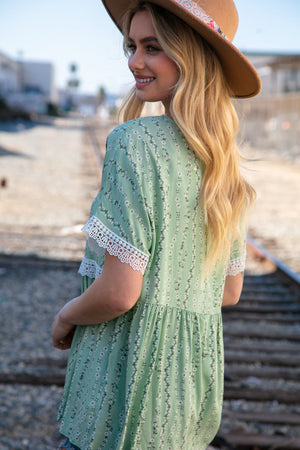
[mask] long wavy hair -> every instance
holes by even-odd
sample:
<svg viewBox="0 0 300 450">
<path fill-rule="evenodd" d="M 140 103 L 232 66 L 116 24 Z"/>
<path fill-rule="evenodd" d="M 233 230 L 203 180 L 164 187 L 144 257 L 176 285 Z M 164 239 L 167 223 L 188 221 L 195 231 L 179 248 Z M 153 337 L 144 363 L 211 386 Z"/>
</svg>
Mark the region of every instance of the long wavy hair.
<svg viewBox="0 0 300 450">
<path fill-rule="evenodd" d="M 179 78 L 173 92 L 170 107 L 171 116 L 181 130 L 190 147 L 201 160 L 204 168 L 199 204 L 203 207 L 207 240 L 207 257 L 206 268 L 210 269 L 217 263 L 228 259 L 233 239 L 241 240 L 241 232 L 249 209 L 255 198 L 255 191 L 242 176 L 240 170 L 240 156 L 236 143 L 236 138 L 239 124 L 236 112 L 231 100 L 231 93 L 225 78 L 218 58 L 213 50 L 201 36 L 179 18 L 159 6 L 143 1 L 136 0 L 124 17 L 123 28 L 125 53 L 132 18 L 136 12 L 146 11 L 150 13 L 159 42 L 164 51 L 178 66 Z M 121 109 L 122 117 L 125 121 L 140 117 L 145 103 L 137 99 L 134 87 L 125 100 Z"/>
</svg>

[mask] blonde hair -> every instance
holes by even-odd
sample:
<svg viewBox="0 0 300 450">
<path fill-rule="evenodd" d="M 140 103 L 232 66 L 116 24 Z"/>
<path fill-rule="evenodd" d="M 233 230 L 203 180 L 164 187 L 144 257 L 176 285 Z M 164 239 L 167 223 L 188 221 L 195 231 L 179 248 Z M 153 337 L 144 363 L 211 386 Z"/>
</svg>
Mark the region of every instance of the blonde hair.
<svg viewBox="0 0 300 450">
<path fill-rule="evenodd" d="M 255 191 L 240 174 L 240 157 L 236 142 L 236 137 L 239 125 L 237 115 L 231 100 L 231 93 L 223 73 L 219 60 L 207 42 L 197 33 L 180 19 L 162 8 L 147 2 L 137 2 L 124 16 L 124 48 L 128 40 L 128 35 L 132 18 L 136 12 L 145 10 L 150 13 L 159 42 L 166 54 L 177 64 L 179 71 L 179 79 L 173 93 L 170 105 L 170 115 L 181 130 L 191 148 L 203 163 L 204 171 L 199 202 L 203 209 L 207 236 L 207 256 L 206 269 L 210 269 L 217 263 L 228 260 L 233 239 L 241 240 L 240 230 L 244 224 L 247 213 L 255 198 Z M 135 87 L 129 94 L 122 107 L 123 119 L 125 121 L 140 117 L 144 103 L 135 97 Z"/>
</svg>

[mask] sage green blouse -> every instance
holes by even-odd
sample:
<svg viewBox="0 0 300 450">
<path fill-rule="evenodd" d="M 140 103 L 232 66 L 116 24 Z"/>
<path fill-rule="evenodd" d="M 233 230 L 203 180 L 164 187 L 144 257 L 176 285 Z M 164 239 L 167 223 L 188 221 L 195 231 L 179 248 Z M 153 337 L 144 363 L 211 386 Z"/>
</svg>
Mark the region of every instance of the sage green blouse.
<svg viewBox="0 0 300 450">
<path fill-rule="evenodd" d="M 90 218 L 84 228 L 87 238 L 86 252 L 79 270 L 82 277 L 82 287 L 84 291 L 103 270 L 105 250 L 144 275 L 142 293 L 136 305 L 127 313 L 106 323 L 90 326 L 77 326 L 70 353 L 63 398 L 60 409 L 61 432 L 82 450 L 100 449 L 111 450 L 179 449 L 192 450 L 205 449 L 217 432 L 220 422 L 223 392 L 223 353 L 221 305 L 226 274 L 234 275 L 244 270 L 245 250 L 235 243 L 232 247 L 231 260 L 205 278 L 201 277 L 206 245 L 203 212 L 198 202 L 202 176 L 201 162 L 190 149 L 175 122 L 167 116 L 137 118 L 118 127 L 108 137 L 101 188 L 92 205 Z"/>
</svg>

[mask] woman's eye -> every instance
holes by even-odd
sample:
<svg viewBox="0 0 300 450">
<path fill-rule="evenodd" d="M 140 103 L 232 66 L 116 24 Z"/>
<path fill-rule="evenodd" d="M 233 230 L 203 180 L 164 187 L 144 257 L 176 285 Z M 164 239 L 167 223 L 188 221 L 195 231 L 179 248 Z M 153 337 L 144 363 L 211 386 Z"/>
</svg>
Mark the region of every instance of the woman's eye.
<svg viewBox="0 0 300 450">
<path fill-rule="evenodd" d="M 152 53 L 160 51 L 160 49 L 154 46 L 150 45 L 148 46 L 147 47 L 147 51 L 150 53 Z"/>
<path fill-rule="evenodd" d="M 135 49 L 136 49 L 135 45 L 131 44 L 128 44 L 126 47 L 127 52 L 131 54 L 134 53 Z"/>
<path fill-rule="evenodd" d="M 161 49 L 152 45 L 148 45 L 143 49 L 148 53 L 155 53 L 161 51 Z M 126 45 L 126 50 L 127 54 L 131 55 L 131 54 L 135 53 L 136 49 L 136 45 L 131 43 Z"/>
</svg>

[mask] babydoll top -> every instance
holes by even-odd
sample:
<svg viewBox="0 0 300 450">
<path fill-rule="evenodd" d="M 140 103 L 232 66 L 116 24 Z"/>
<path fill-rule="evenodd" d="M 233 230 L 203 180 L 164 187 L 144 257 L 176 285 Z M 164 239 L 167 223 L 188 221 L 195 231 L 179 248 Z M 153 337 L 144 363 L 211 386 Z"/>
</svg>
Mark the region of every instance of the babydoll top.
<svg viewBox="0 0 300 450">
<path fill-rule="evenodd" d="M 87 238 L 87 247 L 80 269 L 83 291 L 101 274 L 106 251 L 143 274 L 143 286 L 139 300 L 133 308 L 123 315 L 106 323 L 90 326 L 77 326 L 69 358 L 64 394 L 60 409 L 61 432 L 81 449 L 143 450 L 147 449 L 198 450 L 205 449 L 218 430 L 221 414 L 223 390 L 223 352 L 221 306 L 226 274 L 234 275 L 245 268 L 245 244 L 241 249 L 236 240 L 232 245 L 231 257 L 205 277 L 201 276 L 206 254 L 206 238 L 203 213 L 199 200 L 202 178 L 202 164 L 189 147 L 180 130 L 172 119 L 164 115 L 157 117 L 147 117 L 130 121 L 116 128 L 108 138 L 101 188 L 92 205 L 90 218 L 84 228 Z"/>
</svg>

